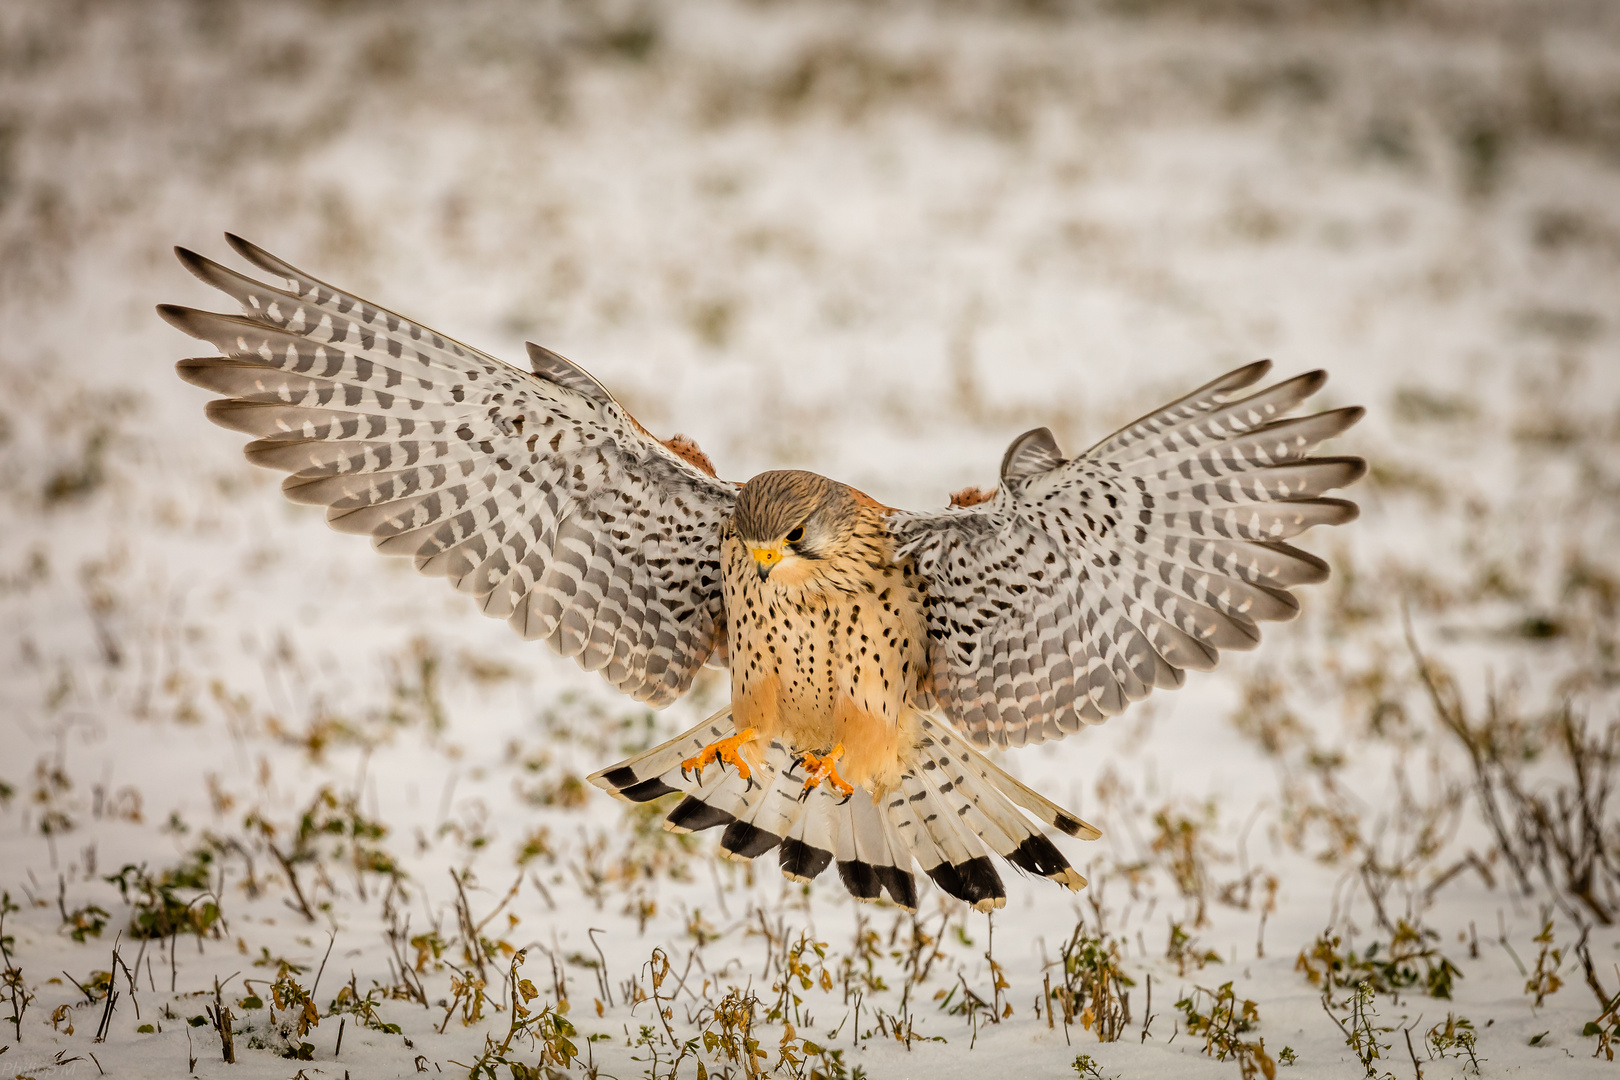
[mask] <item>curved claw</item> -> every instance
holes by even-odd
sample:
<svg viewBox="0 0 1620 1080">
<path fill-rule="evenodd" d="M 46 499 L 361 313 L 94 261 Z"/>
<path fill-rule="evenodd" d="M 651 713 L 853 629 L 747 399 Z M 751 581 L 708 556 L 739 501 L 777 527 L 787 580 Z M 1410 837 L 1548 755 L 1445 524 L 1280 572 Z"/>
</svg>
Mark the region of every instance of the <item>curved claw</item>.
<svg viewBox="0 0 1620 1080">
<path fill-rule="evenodd" d="M 800 798 L 807 798 L 810 791 L 825 781 L 836 791 L 842 794 L 846 800 L 854 793 L 854 787 L 838 775 L 835 766 L 836 761 L 844 752 L 844 746 L 839 742 L 827 754 L 822 755 L 806 752 L 801 755 L 800 760 L 809 770 Z"/>
<path fill-rule="evenodd" d="M 734 765 L 742 777 L 752 785 L 751 770 L 748 764 L 739 753 L 740 747 L 752 739 L 756 728 L 750 727 L 707 746 L 698 754 L 681 761 L 680 766 L 684 778 L 687 769 L 691 770 L 700 781 L 703 768 L 717 760 L 723 768 L 725 764 Z"/>
</svg>

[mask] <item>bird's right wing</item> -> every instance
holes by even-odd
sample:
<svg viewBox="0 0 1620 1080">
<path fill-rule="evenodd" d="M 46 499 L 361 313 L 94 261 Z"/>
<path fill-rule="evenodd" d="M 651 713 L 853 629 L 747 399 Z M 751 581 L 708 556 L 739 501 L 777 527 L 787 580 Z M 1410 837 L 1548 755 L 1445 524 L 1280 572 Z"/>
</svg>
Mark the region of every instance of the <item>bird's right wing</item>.
<svg viewBox="0 0 1620 1080">
<path fill-rule="evenodd" d="M 181 378 L 226 396 L 206 410 L 214 422 L 255 437 L 245 450 L 250 461 L 289 472 L 283 493 L 296 502 L 324 505 L 335 529 L 368 535 L 384 554 L 412 556 L 419 572 L 446 577 L 490 615 L 504 618 L 527 639 L 540 639 L 636 698 L 663 706 L 682 694 L 725 636 L 719 561 L 720 535 L 737 490 L 651 436 L 586 371 L 548 351 L 531 345 L 532 375 L 329 286 L 233 235 L 228 241 L 250 264 L 289 283 L 286 290 L 268 286 L 180 248 L 176 253 L 190 272 L 239 301 L 242 317 L 167 305 L 158 308 L 165 320 L 226 354 L 179 362 Z"/>
</svg>

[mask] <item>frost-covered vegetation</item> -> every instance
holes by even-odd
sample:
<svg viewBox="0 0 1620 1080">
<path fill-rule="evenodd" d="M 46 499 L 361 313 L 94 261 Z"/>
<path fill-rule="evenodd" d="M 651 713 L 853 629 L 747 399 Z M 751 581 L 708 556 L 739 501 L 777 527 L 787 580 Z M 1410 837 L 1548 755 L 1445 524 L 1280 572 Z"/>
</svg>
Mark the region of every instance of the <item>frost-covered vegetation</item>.
<svg viewBox="0 0 1620 1080">
<path fill-rule="evenodd" d="M 69 3 L 23 0 L 0 7 L 0 1057 L 7 1075 L 816 1077 L 1609 1075 L 1620 1025 L 1620 114 L 1620 22 L 1612 5 L 1574 0 L 1235 0 L 1074 3 Z M 951 490 L 988 483 L 1011 437 L 1044 423 L 1072 450 L 1231 365 L 1271 355 L 1283 374 L 1327 366 L 1329 405 L 1366 404 L 1369 417 L 1333 449 L 1369 458 L 1361 522 L 1305 541 L 1337 571 L 1262 647 L 1069 741 L 1001 756 L 1000 763 L 1105 829 L 1098 843 L 1059 842 L 1093 882 L 1079 897 L 1021 878 L 993 919 L 929 892 L 915 916 L 715 857 L 713 839 L 662 832 L 656 805 L 626 809 L 583 783 L 584 774 L 693 722 L 727 692 L 717 672 L 666 713 L 649 713 L 281 497 L 171 369 L 196 344 L 159 323 L 152 304 L 215 302 L 170 259 L 173 242 L 223 257 L 223 229 L 513 361 L 535 339 L 587 365 L 654 431 L 692 435 L 730 478 L 777 466 L 814 467 L 899 506 L 941 505 Z"/>
</svg>

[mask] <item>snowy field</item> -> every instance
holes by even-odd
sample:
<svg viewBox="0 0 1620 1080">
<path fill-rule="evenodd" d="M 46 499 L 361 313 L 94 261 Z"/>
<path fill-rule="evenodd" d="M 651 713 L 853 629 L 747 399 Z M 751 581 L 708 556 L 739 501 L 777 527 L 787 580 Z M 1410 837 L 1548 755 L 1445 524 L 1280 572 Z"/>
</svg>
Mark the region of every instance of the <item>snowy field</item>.
<svg viewBox="0 0 1620 1080">
<path fill-rule="evenodd" d="M 1083 3 L 164 3 L 10 0 L 0 4 L 0 937 L 0 1073 L 32 1077 L 777 1076 L 842 1077 L 1611 1076 L 1620 974 L 1620 481 L 1620 8 L 1594 0 L 1123 0 Z M 652 714 L 280 495 L 172 368 L 200 346 L 157 320 L 155 303 L 224 307 L 169 254 L 177 243 L 231 263 L 223 231 L 513 362 L 534 339 L 586 365 L 653 431 L 691 435 L 731 479 L 786 465 L 824 471 L 898 507 L 935 507 L 964 484 L 988 485 L 1011 437 L 1045 423 L 1070 451 L 1238 363 L 1271 356 L 1280 376 L 1326 367 L 1325 406 L 1366 405 L 1368 417 L 1326 451 L 1369 458 L 1359 522 L 1304 538 L 1336 571 L 1261 647 L 1070 740 L 997 757 L 1004 766 L 1105 829 L 1100 842 L 1059 841 L 1093 886 L 1078 895 L 1020 876 L 993 920 L 928 890 L 917 915 L 850 901 L 832 874 L 808 888 L 714 856 L 713 836 L 676 837 L 582 782 L 582 776 L 710 712 L 728 691 L 717 672 L 669 710 Z"/>
</svg>

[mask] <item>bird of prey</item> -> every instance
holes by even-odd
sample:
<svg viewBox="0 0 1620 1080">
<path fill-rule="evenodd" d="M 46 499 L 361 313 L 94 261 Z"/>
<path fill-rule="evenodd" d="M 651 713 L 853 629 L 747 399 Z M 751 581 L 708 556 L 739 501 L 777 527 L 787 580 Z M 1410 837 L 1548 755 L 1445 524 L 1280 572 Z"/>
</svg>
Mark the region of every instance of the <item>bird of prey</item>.
<svg viewBox="0 0 1620 1080">
<path fill-rule="evenodd" d="M 1241 366 L 1068 458 L 1044 427 L 1018 436 L 1005 453 L 993 492 L 965 491 L 948 508 L 919 512 L 891 509 L 847 485 L 806 471 L 768 471 L 742 484 L 723 480 L 691 440 L 655 438 L 584 368 L 531 343 L 527 372 L 318 280 L 236 236 L 226 239 L 249 264 L 285 283 L 276 288 L 178 248 L 188 270 L 240 303 L 240 316 L 162 305 L 163 318 L 224 354 L 180 361 L 180 377 L 224 396 L 206 408 L 212 421 L 250 436 L 248 460 L 287 472 L 282 491 L 293 501 L 326 506 L 329 523 L 450 582 L 481 608 L 656 708 L 680 698 L 705 663 L 730 666 L 731 702 L 691 730 L 589 778 L 619 798 L 641 802 L 684 791 L 665 823 L 678 832 L 723 827 L 722 851 L 747 860 L 775 849 L 787 877 L 811 880 L 833 863 L 853 896 L 917 908 L 916 865 L 943 891 L 985 911 L 1003 905 L 1006 892 L 991 855 L 1077 890 L 1086 883 L 1040 826 L 1092 840 L 1099 832 L 1006 773 L 982 752 L 1061 738 L 1216 663 L 1218 650 L 1253 648 L 1262 622 L 1298 614 L 1291 587 L 1325 580 L 1327 564 L 1287 542 L 1310 527 L 1353 520 L 1355 504 L 1323 496 L 1365 473 L 1360 458 L 1310 456 L 1362 416 L 1359 407 L 1289 417 L 1326 379 L 1315 371 L 1256 389 L 1270 362 Z"/>
</svg>

